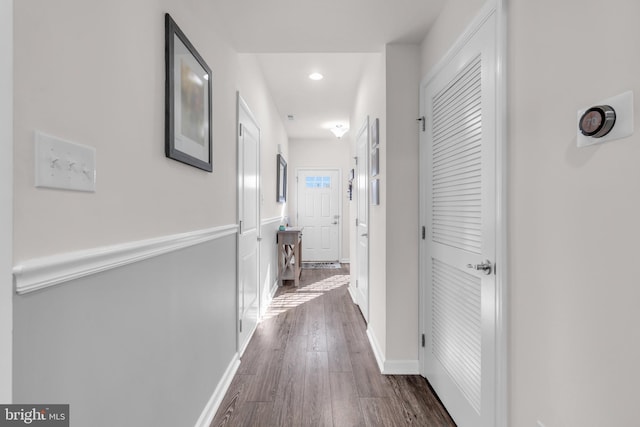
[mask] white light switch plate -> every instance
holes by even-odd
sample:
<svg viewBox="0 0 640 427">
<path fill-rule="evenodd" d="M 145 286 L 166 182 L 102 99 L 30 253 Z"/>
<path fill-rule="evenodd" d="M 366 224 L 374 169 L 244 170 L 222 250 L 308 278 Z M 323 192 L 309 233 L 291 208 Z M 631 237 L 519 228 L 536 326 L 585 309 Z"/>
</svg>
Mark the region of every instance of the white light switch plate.
<svg viewBox="0 0 640 427">
<path fill-rule="evenodd" d="M 577 147 L 582 147 L 606 142 L 627 137 L 632 135 L 634 130 L 633 95 L 632 90 L 619 95 L 599 101 L 588 107 L 582 109 L 577 112 L 577 117 L 576 128 L 582 116 L 590 107 L 597 105 L 609 105 L 616 111 L 616 120 L 614 126 L 608 134 L 600 138 L 589 137 L 582 134 L 578 127 L 577 132 Z"/>
<path fill-rule="evenodd" d="M 96 175 L 95 148 L 70 142 L 35 131 L 35 187 L 55 188 L 88 192 L 96 192 Z"/>
</svg>

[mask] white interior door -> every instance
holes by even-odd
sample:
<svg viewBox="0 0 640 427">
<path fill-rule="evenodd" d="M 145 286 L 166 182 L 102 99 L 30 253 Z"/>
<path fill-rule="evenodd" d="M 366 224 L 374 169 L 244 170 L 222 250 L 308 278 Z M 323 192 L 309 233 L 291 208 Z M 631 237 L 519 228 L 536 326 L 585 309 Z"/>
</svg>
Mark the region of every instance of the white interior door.
<svg viewBox="0 0 640 427">
<path fill-rule="evenodd" d="M 238 213 L 239 217 L 238 258 L 238 348 L 241 355 L 257 325 L 259 313 L 259 235 L 260 231 L 259 192 L 259 175 L 260 130 L 244 100 L 238 94 Z"/>
<path fill-rule="evenodd" d="M 340 198 L 341 179 L 339 170 L 323 169 L 316 169 L 312 170 L 297 170 L 297 201 L 298 225 L 304 227 L 302 245 L 303 261 L 338 261 L 340 257 L 340 247 L 339 236 L 341 235 Z"/>
<path fill-rule="evenodd" d="M 369 120 L 368 117 L 358 133 L 356 141 L 356 200 L 357 208 L 356 231 L 356 256 L 357 260 L 356 265 L 357 270 L 355 288 L 356 303 L 358 304 L 365 319 L 368 323 L 369 317 L 369 172 L 368 168 L 369 162 Z"/>
<path fill-rule="evenodd" d="M 422 89 L 423 112 L 426 118 L 426 130 L 421 141 L 424 174 L 422 183 L 426 232 L 421 261 L 425 301 L 423 317 L 426 344 L 422 353 L 424 373 L 459 427 L 494 427 L 496 418 L 496 279 L 494 266 L 496 253 L 496 46 L 495 17 L 493 13 L 457 54 Z"/>
</svg>

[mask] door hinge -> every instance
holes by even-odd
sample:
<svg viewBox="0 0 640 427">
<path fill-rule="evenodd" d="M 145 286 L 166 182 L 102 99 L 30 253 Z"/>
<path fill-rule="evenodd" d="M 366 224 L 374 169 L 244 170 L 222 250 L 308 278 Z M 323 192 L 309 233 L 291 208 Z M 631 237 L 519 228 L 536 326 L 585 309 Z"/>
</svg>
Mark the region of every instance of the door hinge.
<svg viewBox="0 0 640 427">
<path fill-rule="evenodd" d="M 358 164 L 358 157 L 354 157 L 355 163 L 357 166 Z"/>
<path fill-rule="evenodd" d="M 239 220 L 239 230 L 238 232 L 241 236 L 242 232 L 242 224 L 243 226 L 242 221 L 243 223 L 242 219 L 240 222 Z"/>
<path fill-rule="evenodd" d="M 421 122 L 422 131 L 425 132 L 426 130 L 426 121 L 425 116 L 419 117 L 421 118 L 415 119 L 419 122 Z"/>
<path fill-rule="evenodd" d="M 240 123 L 239 126 L 239 136 L 242 136 L 242 123 Z"/>
<path fill-rule="evenodd" d="M 354 287 L 358 288 L 358 283 L 359 285 L 358 280 L 356 280 L 356 285 L 355 283 L 356 286 Z"/>
<path fill-rule="evenodd" d="M 240 319 L 239 322 L 239 331 L 242 332 L 242 319 Z"/>
<path fill-rule="evenodd" d="M 426 236 L 426 227 L 424 226 L 422 226 L 421 234 L 422 240 L 425 240 Z"/>
<path fill-rule="evenodd" d="M 425 334 L 422 334 L 421 337 L 421 346 L 424 347 L 425 347 Z"/>
<path fill-rule="evenodd" d="M 358 218 L 356 218 L 355 221 L 355 226 L 357 227 L 359 224 Z"/>
</svg>

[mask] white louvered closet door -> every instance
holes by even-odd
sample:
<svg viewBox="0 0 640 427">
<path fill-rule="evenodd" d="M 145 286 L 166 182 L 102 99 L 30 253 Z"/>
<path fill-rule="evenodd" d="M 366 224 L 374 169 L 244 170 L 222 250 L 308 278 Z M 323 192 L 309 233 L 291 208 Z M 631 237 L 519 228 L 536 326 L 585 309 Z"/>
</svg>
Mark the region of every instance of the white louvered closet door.
<svg viewBox="0 0 640 427">
<path fill-rule="evenodd" d="M 462 427 L 492 427 L 495 423 L 495 273 L 467 267 L 495 261 L 496 218 L 495 201 L 496 194 L 495 157 L 496 141 L 495 18 L 490 18 L 455 57 L 424 88 L 424 109 L 426 120 L 426 131 L 422 149 L 426 151 L 426 170 L 423 183 L 427 226 L 425 259 L 426 297 L 424 373 L 458 425 Z"/>
</svg>

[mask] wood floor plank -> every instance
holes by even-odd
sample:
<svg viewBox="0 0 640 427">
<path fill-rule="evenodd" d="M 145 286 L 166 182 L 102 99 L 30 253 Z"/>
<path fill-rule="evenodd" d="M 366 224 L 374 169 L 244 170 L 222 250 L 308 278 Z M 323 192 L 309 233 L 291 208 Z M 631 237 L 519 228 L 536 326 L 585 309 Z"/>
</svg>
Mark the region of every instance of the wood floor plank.
<svg viewBox="0 0 640 427">
<path fill-rule="evenodd" d="M 332 408 L 333 422 L 334 427 L 359 427 L 365 425 L 364 419 L 360 405 L 360 399 L 357 395 L 357 388 L 352 372 L 330 372 L 329 376 L 330 380 Z"/>
<path fill-rule="evenodd" d="M 240 375 L 236 374 L 219 407 L 216 415 L 209 427 L 220 427 L 233 425 L 240 416 L 240 409 L 247 400 L 247 390 L 254 377 L 253 375 Z"/>
<path fill-rule="evenodd" d="M 303 417 L 303 426 L 333 426 L 332 418 L 331 395 L 328 366 L 327 352 L 308 352 L 304 386 Z"/>
<path fill-rule="evenodd" d="M 350 353 L 351 362 L 353 369 L 354 377 L 356 381 L 359 397 L 393 397 L 393 392 L 391 389 L 387 378 L 381 374 L 372 352 L 366 351 L 367 352 Z"/>
<path fill-rule="evenodd" d="M 277 386 L 277 389 L 272 412 L 270 419 L 270 425 L 275 426 L 295 426 L 302 425 L 302 416 L 304 385 L 307 357 L 307 335 L 290 335 L 283 359 L 283 364 Z"/>
<path fill-rule="evenodd" d="M 321 297 L 318 299 L 310 302 L 307 320 L 308 345 L 307 351 L 327 352 L 326 321 L 324 307 L 324 302 Z"/>
<path fill-rule="evenodd" d="M 433 393 L 426 380 L 422 377 L 413 375 L 409 376 L 400 375 L 388 376 L 389 382 L 394 391 L 395 396 L 403 407 L 404 418 L 408 425 L 415 426 L 424 426 L 455 427 L 455 423 L 444 409 L 439 401 Z"/>
<path fill-rule="evenodd" d="M 274 400 L 281 371 L 283 365 L 282 360 L 284 351 L 280 349 L 271 349 L 266 351 L 262 354 L 260 367 L 254 379 L 250 383 L 247 388 L 247 401 L 256 402 L 270 402 Z"/>
<path fill-rule="evenodd" d="M 366 426 L 385 427 L 393 427 L 406 426 L 407 424 L 403 418 L 402 407 L 396 400 L 395 398 L 361 398 L 361 406 L 365 423 Z"/>
<path fill-rule="evenodd" d="M 244 402 L 238 409 L 237 416 L 229 421 L 229 424 L 226 424 L 225 427 L 247 427 L 266 426 L 265 421 L 265 417 L 270 411 L 273 403 L 269 402 Z"/>
<path fill-rule="evenodd" d="M 329 361 L 329 372 L 352 372 L 351 360 L 349 354 L 349 349 L 345 335 L 342 313 L 336 312 L 333 314 L 333 318 L 327 320 L 327 328 L 326 332 L 327 346 L 327 350 Z"/>
<path fill-rule="evenodd" d="M 308 312 L 309 308 L 307 303 L 302 303 L 302 299 L 299 305 L 295 307 L 292 311 L 292 320 L 289 334 L 296 335 L 308 335 L 307 324 Z"/>
</svg>

